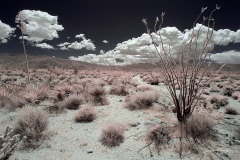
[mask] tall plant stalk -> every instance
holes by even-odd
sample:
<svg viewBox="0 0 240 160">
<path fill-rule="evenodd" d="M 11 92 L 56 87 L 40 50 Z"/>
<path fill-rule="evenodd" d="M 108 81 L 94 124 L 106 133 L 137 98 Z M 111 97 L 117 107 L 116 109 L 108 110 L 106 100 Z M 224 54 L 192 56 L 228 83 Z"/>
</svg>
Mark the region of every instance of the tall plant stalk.
<svg viewBox="0 0 240 160">
<path fill-rule="evenodd" d="M 27 54 L 24 40 L 23 31 L 23 20 L 21 14 L 20 15 L 19 19 L 20 17 L 20 26 L 19 27 L 21 31 L 22 43 L 25 56 L 26 66 L 27 73 L 28 79 L 28 83 L 29 85 L 31 83 L 30 79 L 29 66 Z"/>
</svg>

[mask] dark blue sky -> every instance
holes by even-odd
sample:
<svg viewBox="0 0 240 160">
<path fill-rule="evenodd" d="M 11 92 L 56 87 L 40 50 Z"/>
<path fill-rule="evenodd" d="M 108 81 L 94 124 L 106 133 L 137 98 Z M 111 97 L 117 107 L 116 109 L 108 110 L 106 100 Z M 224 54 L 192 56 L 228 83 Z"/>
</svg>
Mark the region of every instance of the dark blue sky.
<svg viewBox="0 0 240 160">
<path fill-rule="evenodd" d="M 226 28 L 235 31 L 240 28 L 240 14 L 239 10 L 240 2 L 239 0 L 22 0 L 1 0 L 0 5 L 0 20 L 4 23 L 8 24 L 13 27 L 16 26 L 15 21 L 15 17 L 19 11 L 24 9 L 45 11 L 52 15 L 58 16 L 58 22 L 65 28 L 63 31 L 59 32 L 60 38 L 45 42 L 55 46 L 60 43 L 68 41 L 71 42 L 75 41 L 75 35 L 81 33 L 85 34 L 85 36 L 93 41 L 96 47 L 97 51 L 75 50 L 70 51 L 50 50 L 34 48 L 28 45 L 27 50 L 28 54 L 34 55 L 41 54 L 47 54 L 52 56 L 63 57 L 82 55 L 88 53 L 93 53 L 98 54 L 101 49 L 107 51 L 113 49 L 117 44 L 134 37 L 137 37 L 146 31 L 144 26 L 142 23 L 142 18 L 147 18 L 150 26 L 153 25 L 156 16 L 160 16 L 161 12 L 166 12 L 164 26 L 175 26 L 182 31 L 185 29 L 190 29 L 193 22 L 199 13 L 202 7 L 208 7 L 209 11 L 215 7 L 215 3 L 221 6 L 221 10 L 215 13 L 214 17 L 216 22 L 215 29 Z M 6 44 L 0 44 L 0 53 L 22 53 L 22 47 L 20 42 L 17 38 L 13 38 Z M 106 44 L 101 41 L 107 39 L 110 43 Z M 231 45 L 231 47 L 236 47 L 240 49 L 239 45 Z M 20 36 L 20 34 L 18 30 L 15 35 Z M 71 37 L 71 39 L 67 39 L 67 37 Z"/>
</svg>

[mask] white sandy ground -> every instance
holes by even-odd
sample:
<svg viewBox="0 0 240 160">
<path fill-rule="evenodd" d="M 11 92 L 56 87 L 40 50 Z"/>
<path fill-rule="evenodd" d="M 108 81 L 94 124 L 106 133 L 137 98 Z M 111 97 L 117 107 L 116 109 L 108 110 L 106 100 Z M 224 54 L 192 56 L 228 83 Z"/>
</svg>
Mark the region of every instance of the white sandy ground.
<svg viewBox="0 0 240 160">
<path fill-rule="evenodd" d="M 77 110 L 69 110 L 65 113 L 57 115 L 51 115 L 49 119 L 49 130 L 53 135 L 50 139 L 45 141 L 43 145 L 38 149 L 25 151 L 21 150 L 17 150 L 11 157 L 10 160 L 92 160 L 145 160 L 180 159 L 178 153 L 174 152 L 174 146 L 179 146 L 179 139 L 171 140 L 170 144 L 161 151 L 159 156 L 152 147 L 153 157 L 151 157 L 148 148 L 143 149 L 139 154 L 137 151 L 147 144 L 144 139 L 145 132 L 149 127 L 166 122 L 168 119 L 177 120 L 172 112 L 160 111 L 161 106 L 157 105 L 151 109 L 146 110 L 130 111 L 123 106 L 124 104 L 125 97 L 123 96 L 108 95 L 109 105 L 103 106 L 96 106 L 97 116 L 96 121 L 89 123 L 77 123 L 73 120 Z M 218 138 L 217 142 L 211 141 L 211 151 L 205 148 L 204 155 L 215 151 L 215 154 L 225 160 L 229 159 L 234 160 L 239 159 L 240 151 L 240 145 L 229 145 L 230 142 L 233 136 L 234 130 L 240 123 L 240 115 L 224 115 L 224 119 L 215 127 Z M 126 126 L 125 136 L 125 140 L 119 147 L 111 148 L 104 147 L 99 141 L 102 127 L 112 122 L 118 122 Z M 2 134 L 7 124 L 13 126 L 17 119 L 17 112 L 11 112 L 1 109 L 0 112 L 0 130 Z M 236 100 L 229 98 L 230 105 L 237 108 L 240 113 L 240 103 Z M 182 159 L 200 159 L 201 155 L 187 154 Z M 165 85 L 161 84 L 153 87 L 164 92 L 168 92 Z M 147 85 L 138 75 L 133 79 L 139 84 L 143 84 Z M 134 127 L 132 127 L 128 124 L 138 124 Z M 222 108 L 218 111 L 225 112 L 224 108 Z M 214 159 L 219 159 L 214 155 L 213 155 Z"/>
</svg>

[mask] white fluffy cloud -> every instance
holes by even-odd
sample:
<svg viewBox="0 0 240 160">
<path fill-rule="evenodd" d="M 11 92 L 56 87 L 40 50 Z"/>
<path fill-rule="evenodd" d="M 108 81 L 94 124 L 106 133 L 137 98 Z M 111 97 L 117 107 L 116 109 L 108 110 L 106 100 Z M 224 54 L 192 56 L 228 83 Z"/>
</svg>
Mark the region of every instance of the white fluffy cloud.
<svg viewBox="0 0 240 160">
<path fill-rule="evenodd" d="M 12 35 L 15 30 L 15 28 L 12 28 L 8 25 L 4 23 L 0 20 L 0 43 L 6 43 L 8 40 Z"/>
<path fill-rule="evenodd" d="M 211 56 L 211 60 L 212 60 L 218 63 L 236 64 L 240 64 L 240 53 L 239 51 L 231 50 L 229 51 L 228 51 L 220 53 L 212 54 Z"/>
<path fill-rule="evenodd" d="M 84 48 L 87 50 L 92 50 L 93 52 L 96 48 L 92 41 L 90 39 L 86 39 L 84 34 L 78 34 L 80 35 L 76 35 L 75 38 L 83 39 L 80 42 L 76 41 L 71 43 L 67 42 L 62 43 L 57 46 L 59 46 L 61 50 L 65 50 L 70 49 L 80 50 Z"/>
<path fill-rule="evenodd" d="M 103 43 L 109 43 L 109 41 L 105 40 L 103 40 Z"/>
<path fill-rule="evenodd" d="M 123 64 L 121 65 L 143 62 L 150 62 L 149 57 L 154 57 L 153 51 L 155 50 L 154 46 L 151 42 L 153 41 L 148 34 L 145 33 L 140 36 L 141 37 L 133 38 L 118 44 L 113 50 L 108 51 L 104 54 L 100 55 L 89 55 L 81 57 L 72 57 L 69 59 L 75 60 L 79 60 L 84 61 L 101 64 L 113 64 L 111 65 L 119 64 Z M 198 54 L 202 49 L 205 42 L 208 29 L 207 27 L 200 24 L 196 24 L 196 26 L 192 29 L 186 29 L 183 33 L 175 27 L 167 27 L 163 28 L 159 31 L 162 37 L 163 45 L 166 51 L 170 53 L 173 57 L 179 55 L 177 54 L 181 51 L 181 47 L 185 46 L 191 39 L 193 34 L 199 33 L 196 50 Z M 228 29 L 213 30 L 209 30 L 214 32 L 213 33 L 212 37 L 209 41 L 207 49 L 205 52 L 211 52 L 215 45 L 220 45 L 225 46 L 232 42 L 233 43 L 240 43 L 240 30 L 232 31 Z M 153 40 L 158 44 L 160 44 L 160 38 L 156 33 L 152 33 Z M 220 61 L 218 57 L 222 53 L 218 53 L 220 54 L 213 55 L 213 60 L 217 60 Z M 231 53 L 226 55 L 233 57 L 235 56 L 236 60 L 236 54 Z M 162 50 L 158 46 L 158 51 L 162 54 Z M 120 59 L 121 63 L 117 63 Z M 191 46 L 195 49 L 195 46 Z M 230 60 L 228 61 L 230 64 Z M 230 58 L 231 59 L 235 58 Z"/>
<path fill-rule="evenodd" d="M 23 34 L 29 38 L 26 38 L 26 39 L 31 41 L 32 42 L 40 42 L 44 40 L 53 40 L 54 38 L 58 38 L 59 36 L 57 32 L 60 31 L 62 31 L 64 29 L 61 24 L 60 26 L 58 23 L 58 18 L 59 17 L 50 15 L 46 12 L 31 10 L 21 10 L 16 17 L 16 23 L 20 23 L 22 18 L 23 22 L 23 26 L 22 31 L 23 29 Z"/>
<path fill-rule="evenodd" d="M 44 49 L 54 49 L 54 47 L 48 44 L 44 43 L 38 43 L 34 46 Z"/>
</svg>

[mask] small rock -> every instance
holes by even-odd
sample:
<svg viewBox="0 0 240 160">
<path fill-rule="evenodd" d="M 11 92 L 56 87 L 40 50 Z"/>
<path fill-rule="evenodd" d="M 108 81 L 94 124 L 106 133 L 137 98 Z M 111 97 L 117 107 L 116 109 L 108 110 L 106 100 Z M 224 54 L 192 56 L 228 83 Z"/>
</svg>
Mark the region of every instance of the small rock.
<svg viewBox="0 0 240 160">
<path fill-rule="evenodd" d="M 233 140 L 232 142 L 236 145 L 240 145 L 240 141 L 238 140 Z"/>
</svg>

